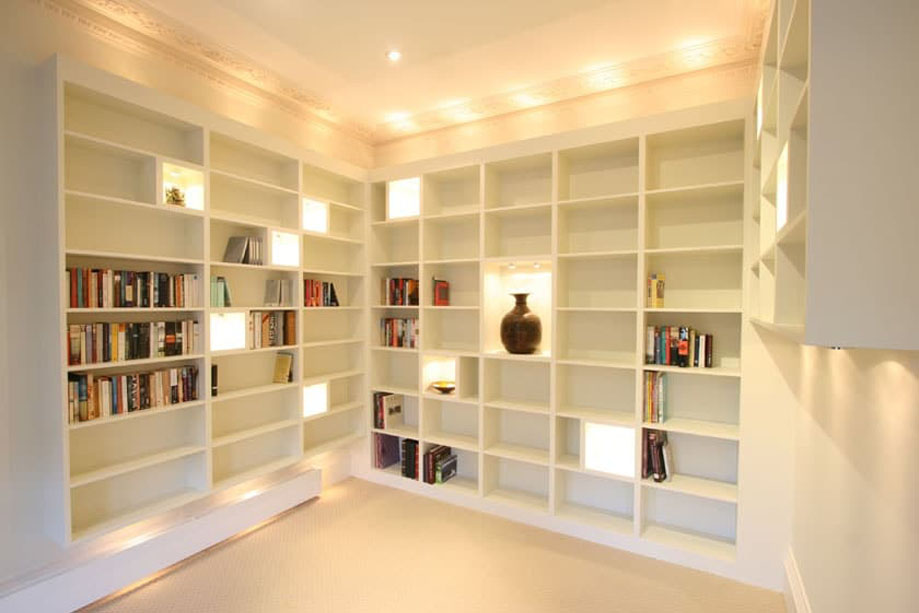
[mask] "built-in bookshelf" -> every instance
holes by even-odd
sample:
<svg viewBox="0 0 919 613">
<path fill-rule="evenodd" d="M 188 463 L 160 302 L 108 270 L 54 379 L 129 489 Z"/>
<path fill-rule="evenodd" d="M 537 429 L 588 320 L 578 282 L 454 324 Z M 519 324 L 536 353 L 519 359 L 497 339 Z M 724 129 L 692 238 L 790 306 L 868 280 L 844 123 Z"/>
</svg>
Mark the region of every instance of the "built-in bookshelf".
<svg viewBox="0 0 919 613">
<path fill-rule="evenodd" d="M 366 431 L 361 408 L 366 404 L 367 282 L 365 271 L 366 185 L 361 169 L 330 171 L 312 155 L 306 163 L 294 149 L 223 121 L 210 123 L 197 112 L 188 120 L 65 79 L 60 143 L 63 174 L 60 202 L 62 225 L 62 330 L 66 330 L 63 372 L 66 476 L 68 483 L 65 536 L 72 541 L 115 528 L 355 441 Z M 71 344 L 78 350 L 88 342 L 89 354 L 69 356 Z"/>
<path fill-rule="evenodd" d="M 443 492 L 522 511 L 554 516 L 567 525 L 590 527 L 623 538 L 676 548 L 719 559 L 732 559 L 736 554 L 741 352 L 744 276 L 744 120 L 736 116 L 713 124 L 677 126 L 665 132 L 644 132 L 608 142 L 579 142 L 567 148 L 491 160 L 487 151 L 481 163 L 443 169 L 430 162 L 419 176 L 420 193 L 412 215 L 389 219 L 387 180 L 406 178 L 400 167 L 377 173 L 371 187 L 374 220 L 370 246 L 373 292 L 393 276 L 419 279 L 419 306 L 388 306 L 383 298 L 371 298 L 370 329 L 386 317 L 418 317 L 421 342 L 418 351 L 371 351 L 371 391 L 401 394 L 406 416 L 397 426 L 376 431 L 419 442 L 422 451 L 446 444 L 457 458 L 457 476 L 442 484 L 430 484 L 403 477 L 397 465 L 376 469 L 379 478 L 433 495 Z M 711 368 L 645 363 L 649 326 L 683 328 L 714 336 Z M 529 292 L 528 306 L 542 318 L 542 343 L 537 354 L 508 354 L 500 341 L 500 321 L 513 305 L 512 290 Z M 642 478 L 642 439 L 647 428 L 668 432 L 673 474 L 663 481 Z M 664 415 L 654 423 L 645 418 L 645 373 L 660 373 L 667 381 Z M 646 280 L 653 273 L 665 279 L 664 303 L 652 307 L 646 300 Z M 449 283 L 448 304 L 436 302 L 434 279 Z M 442 379 L 456 382 L 456 388 L 442 393 L 431 384 Z"/>
</svg>

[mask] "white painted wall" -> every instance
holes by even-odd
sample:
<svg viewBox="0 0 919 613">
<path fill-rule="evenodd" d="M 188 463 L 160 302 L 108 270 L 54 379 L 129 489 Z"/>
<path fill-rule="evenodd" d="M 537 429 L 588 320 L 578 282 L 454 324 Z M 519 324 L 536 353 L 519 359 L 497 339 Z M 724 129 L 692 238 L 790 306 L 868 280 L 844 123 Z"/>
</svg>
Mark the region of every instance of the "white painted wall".
<svg viewBox="0 0 919 613">
<path fill-rule="evenodd" d="M 795 467 L 792 548 L 813 613 L 907 612 L 916 610 L 919 599 L 919 565 L 916 560 L 919 539 L 919 352 L 840 350 L 808 347 L 799 349 L 793 360 L 786 361 L 786 372 L 799 371 L 801 406 L 795 421 Z"/>
</svg>

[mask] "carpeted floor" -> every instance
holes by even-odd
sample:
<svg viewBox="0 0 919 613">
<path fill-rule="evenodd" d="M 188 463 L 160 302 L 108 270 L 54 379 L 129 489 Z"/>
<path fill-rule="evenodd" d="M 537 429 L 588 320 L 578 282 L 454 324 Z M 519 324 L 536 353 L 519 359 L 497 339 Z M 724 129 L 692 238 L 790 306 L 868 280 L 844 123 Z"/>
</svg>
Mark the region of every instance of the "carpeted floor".
<svg viewBox="0 0 919 613">
<path fill-rule="evenodd" d="M 557 612 L 652 613 L 780 613 L 785 611 L 781 595 L 688 569 L 640 557 L 351 478 L 324 492 L 320 501 L 309 502 L 259 530 L 209 550 L 134 591 L 85 609 L 93 613 L 191 611 L 198 613 L 273 612 L 348 613 Z"/>
</svg>

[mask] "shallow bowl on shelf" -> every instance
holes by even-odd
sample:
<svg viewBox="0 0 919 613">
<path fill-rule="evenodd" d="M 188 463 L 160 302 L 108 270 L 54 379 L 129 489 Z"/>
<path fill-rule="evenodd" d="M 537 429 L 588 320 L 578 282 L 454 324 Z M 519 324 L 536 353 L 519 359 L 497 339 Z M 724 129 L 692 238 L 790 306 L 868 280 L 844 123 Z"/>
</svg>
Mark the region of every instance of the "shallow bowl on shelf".
<svg viewBox="0 0 919 613">
<path fill-rule="evenodd" d="M 456 390 L 456 386 L 455 382 L 449 381 L 436 381 L 431 384 L 431 387 L 442 394 L 449 394 Z"/>
</svg>

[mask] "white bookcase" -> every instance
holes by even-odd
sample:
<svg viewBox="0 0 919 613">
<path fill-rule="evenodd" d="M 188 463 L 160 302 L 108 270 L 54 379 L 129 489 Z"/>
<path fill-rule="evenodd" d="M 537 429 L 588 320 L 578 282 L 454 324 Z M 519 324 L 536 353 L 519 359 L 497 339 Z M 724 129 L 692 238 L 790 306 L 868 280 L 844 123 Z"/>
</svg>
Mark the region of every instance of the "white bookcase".
<svg viewBox="0 0 919 613">
<path fill-rule="evenodd" d="M 63 538 L 71 541 L 104 532 L 321 453 L 343 447 L 364 435 L 367 390 L 365 365 L 367 292 L 365 240 L 367 187 L 362 169 L 341 171 L 339 165 L 277 146 L 255 133 L 198 112 L 186 119 L 122 95 L 119 87 L 99 88 L 60 76 L 60 219 L 61 331 L 70 324 L 193 319 L 200 326 L 200 345 L 188 354 L 170 357 L 70 366 L 63 336 L 61 374 L 65 495 Z M 67 381 L 71 373 L 118 374 L 189 365 L 198 368 L 197 400 L 68 424 Z M 184 308 L 70 308 L 68 267 L 96 268 L 197 274 L 200 303 Z M 253 348 L 247 322 L 251 312 L 287 312 L 296 329 L 285 346 Z M 223 262 L 227 241 L 232 236 L 261 239 L 262 265 Z M 333 282 L 340 306 L 305 307 L 304 279 Z M 285 280 L 291 289 L 286 304 L 264 306 L 267 280 Z M 231 291 L 232 305 L 220 307 L 210 302 L 209 279 L 223 276 Z M 276 356 L 280 350 L 293 355 L 292 381 L 272 384 Z M 179 186 L 186 195 L 186 207 L 166 203 L 166 188 Z M 211 366 L 217 366 L 219 393 L 211 396 Z"/>
<path fill-rule="evenodd" d="M 398 464 L 376 472 L 381 480 L 432 495 L 441 490 L 466 494 L 466 504 L 489 503 L 557 518 L 628 539 L 730 561 L 736 555 L 741 343 L 743 304 L 744 119 L 737 117 L 706 125 L 680 124 L 662 131 L 644 131 L 601 142 L 587 140 L 534 152 L 532 147 L 517 157 L 486 149 L 464 165 L 433 161 L 376 172 L 371 186 L 373 218 L 370 251 L 372 268 L 370 330 L 384 317 L 419 317 L 419 349 L 373 347 L 370 390 L 404 394 L 406 423 L 377 433 L 419 440 L 422 453 L 436 444 L 450 445 L 458 457 L 458 477 L 442 485 L 416 484 L 401 476 Z M 669 372 L 668 414 L 665 422 L 646 426 L 668 431 L 674 455 L 675 477 L 662 483 L 641 479 L 640 463 L 645 371 Z M 682 368 L 644 364 L 646 331 L 648 325 L 690 326 L 715 335 L 714 368 Z M 509 355 L 500 343 L 500 320 L 513 305 L 510 290 L 523 288 L 531 294 L 527 304 L 542 320 L 542 345 L 535 355 Z M 386 181 L 413 175 L 421 177 L 421 201 L 417 217 L 386 219 Z M 416 277 L 420 283 L 419 307 L 386 307 L 373 294 L 387 277 Z M 646 275 L 653 272 L 666 274 L 665 308 L 645 307 Z M 430 388 L 429 372 L 456 372 L 457 390 L 444 396 Z M 450 306 L 433 306 L 432 277 L 450 282 Z"/>
</svg>

